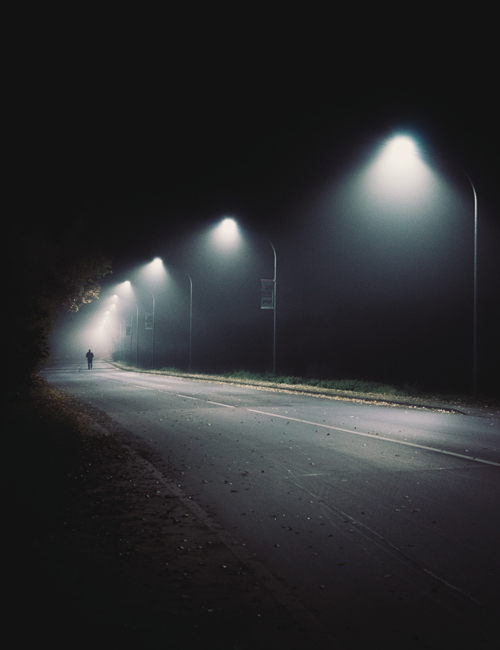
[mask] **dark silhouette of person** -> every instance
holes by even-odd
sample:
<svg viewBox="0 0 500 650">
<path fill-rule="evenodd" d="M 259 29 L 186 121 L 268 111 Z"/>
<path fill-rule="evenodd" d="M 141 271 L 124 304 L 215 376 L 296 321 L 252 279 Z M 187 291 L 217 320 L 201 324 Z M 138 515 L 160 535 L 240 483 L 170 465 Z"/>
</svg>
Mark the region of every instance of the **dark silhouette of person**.
<svg viewBox="0 0 500 650">
<path fill-rule="evenodd" d="M 86 354 L 86 355 L 88 362 L 88 369 L 91 369 L 92 367 L 92 363 L 94 355 L 91 350 L 90 348 Z"/>
</svg>

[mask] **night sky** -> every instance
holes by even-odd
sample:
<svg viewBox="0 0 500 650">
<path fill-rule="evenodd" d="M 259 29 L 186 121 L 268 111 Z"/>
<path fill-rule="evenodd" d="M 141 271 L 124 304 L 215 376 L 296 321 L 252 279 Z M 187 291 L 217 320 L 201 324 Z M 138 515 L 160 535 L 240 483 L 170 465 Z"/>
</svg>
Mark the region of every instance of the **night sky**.
<svg viewBox="0 0 500 650">
<path fill-rule="evenodd" d="M 273 277 L 271 240 L 277 251 L 278 371 L 336 378 L 351 377 L 421 385 L 438 390 L 469 390 L 472 364 L 473 210 L 471 186 L 459 167 L 467 171 L 477 189 L 479 217 L 478 277 L 480 374 L 484 392 L 498 392 L 499 270 L 500 225 L 499 206 L 498 54 L 488 33 L 487 16 L 482 16 L 481 44 L 467 38 L 478 29 L 458 16 L 429 25 L 413 16 L 399 17 L 402 26 L 382 15 L 347 16 L 298 11 L 212 10 L 204 16 L 194 6 L 186 13 L 176 10 L 160 16 L 130 15 L 66 16 L 66 29 L 53 26 L 47 14 L 22 26 L 12 65 L 12 162 L 18 219 L 62 240 L 67 229 L 77 229 L 93 249 L 102 248 L 112 256 L 114 272 L 103 284 L 103 296 L 157 255 L 177 269 L 175 297 L 158 288 L 157 310 L 162 319 L 168 364 L 185 365 L 186 284 L 181 273 L 188 272 L 193 280 L 194 328 L 193 364 L 198 370 L 270 369 L 272 313 L 260 310 L 260 279 Z M 402 132 L 415 136 L 429 170 L 426 191 L 402 193 L 397 200 L 369 190 L 370 171 L 388 137 Z M 211 253 L 208 232 L 226 215 L 239 222 L 243 248 Z M 75 317 L 84 320 L 94 305 Z"/>
</svg>

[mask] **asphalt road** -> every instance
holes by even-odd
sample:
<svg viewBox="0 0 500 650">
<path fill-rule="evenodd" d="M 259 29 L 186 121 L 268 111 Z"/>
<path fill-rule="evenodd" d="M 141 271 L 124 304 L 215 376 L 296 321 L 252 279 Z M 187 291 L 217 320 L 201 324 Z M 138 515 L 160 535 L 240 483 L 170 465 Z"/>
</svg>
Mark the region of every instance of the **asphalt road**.
<svg viewBox="0 0 500 650">
<path fill-rule="evenodd" d="M 324 633 L 324 647 L 355 648 L 371 647 L 400 648 L 438 647 L 455 643 L 456 647 L 493 647 L 498 638 L 500 611 L 500 420 L 437 411 L 361 403 L 231 385 L 120 371 L 98 360 L 90 372 L 84 365 L 61 366 L 45 370 L 47 380 L 107 413 L 117 424 L 148 443 L 175 470 L 172 479 L 182 492 L 218 522 L 276 577 L 283 594 L 292 594 Z"/>
</svg>

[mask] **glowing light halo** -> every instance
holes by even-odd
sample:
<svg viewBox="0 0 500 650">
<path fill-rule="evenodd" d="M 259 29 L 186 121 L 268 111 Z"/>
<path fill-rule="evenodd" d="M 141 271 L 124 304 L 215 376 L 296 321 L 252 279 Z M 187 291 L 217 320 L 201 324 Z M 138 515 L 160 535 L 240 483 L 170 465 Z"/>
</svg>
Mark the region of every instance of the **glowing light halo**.
<svg viewBox="0 0 500 650">
<path fill-rule="evenodd" d="M 411 164 L 415 157 L 418 157 L 417 149 L 414 141 L 411 137 L 404 135 L 399 135 L 394 137 L 386 144 L 386 154 L 391 161 L 396 165 L 400 165 Z"/>
<path fill-rule="evenodd" d="M 239 238 L 239 230 L 236 220 L 230 217 L 225 217 L 214 230 L 213 236 L 217 243 L 225 247 L 229 247 L 237 242 Z"/>
<path fill-rule="evenodd" d="M 367 180 L 372 196 L 384 202 L 389 199 L 399 204 L 410 204 L 416 201 L 420 201 L 430 190 L 433 180 L 433 173 L 419 155 L 414 139 L 407 135 L 400 134 L 393 137 L 385 143 L 379 155 L 368 171 Z"/>
<path fill-rule="evenodd" d="M 156 287 L 158 282 L 164 282 L 167 278 L 167 272 L 163 260 L 158 256 L 157 256 L 145 265 L 141 266 L 138 275 L 140 281 L 144 281 L 149 286 L 152 282 Z"/>
</svg>

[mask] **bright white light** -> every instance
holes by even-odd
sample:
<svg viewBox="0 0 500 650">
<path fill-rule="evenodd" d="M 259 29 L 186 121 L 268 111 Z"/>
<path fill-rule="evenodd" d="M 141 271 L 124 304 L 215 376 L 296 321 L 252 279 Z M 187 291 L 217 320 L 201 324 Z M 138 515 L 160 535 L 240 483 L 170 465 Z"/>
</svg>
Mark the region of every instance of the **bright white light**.
<svg viewBox="0 0 500 650">
<path fill-rule="evenodd" d="M 166 270 L 164 266 L 163 261 L 160 257 L 155 257 L 151 262 L 147 264 L 142 268 L 141 273 L 143 278 L 149 281 L 153 281 L 164 280 L 166 277 Z"/>
<path fill-rule="evenodd" d="M 214 237 L 217 242 L 225 246 L 229 246 L 235 244 L 239 238 L 239 233 L 237 224 L 235 220 L 231 218 L 224 218 L 220 224 L 216 228 L 214 232 Z"/>
<path fill-rule="evenodd" d="M 400 166 L 410 164 L 418 157 L 417 150 L 414 142 L 409 136 L 396 136 L 388 143 L 385 156 L 396 166 Z"/>
<path fill-rule="evenodd" d="M 400 204 L 410 204 L 422 200 L 432 184 L 432 175 L 427 166 L 419 156 L 417 148 L 413 139 L 407 136 L 401 135 L 393 138 L 385 145 L 380 154 L 370 169 L 368 175 L 368 183 L 373 198 L 377 198 L 383 202 L 390 201 L 395 201 Z"/>
<path fill-rule="evenodd" d="M 155 269 L 153 270 L 158 270 L 162 269 L 163 265 L 163 262 L 161 258 L 157 257 L 149 264 L 151 264 L 151 268 Z"/>
<path fill-rule="evenodd" d="M 130 281 L 127 280 L 115 286 L 115 290 L 117 293 L 118 302 L 123 305 L 122 301 L 129 302 L 132 300 L 135 300 L 135 296 L 134 289 Z"/>
<path fill-rule="evenodd" d="M 118 285 L 116 287 L 117 292 L 123 296 L 124 295 L 130 295 L 132 291 L 132 286 L 130 281 L 126 280 Z"/>
<path fill-rule="evenodd" d="M 230 218 L 225 218 L 220 225 L 221 232 L 228 236 L 233 236 L 234 234 L 237 230 L 237 225 L 234 219 Z"/>
</svg>

